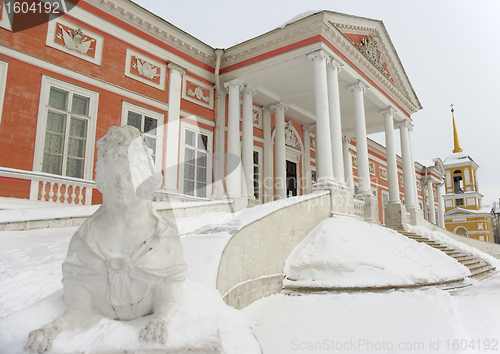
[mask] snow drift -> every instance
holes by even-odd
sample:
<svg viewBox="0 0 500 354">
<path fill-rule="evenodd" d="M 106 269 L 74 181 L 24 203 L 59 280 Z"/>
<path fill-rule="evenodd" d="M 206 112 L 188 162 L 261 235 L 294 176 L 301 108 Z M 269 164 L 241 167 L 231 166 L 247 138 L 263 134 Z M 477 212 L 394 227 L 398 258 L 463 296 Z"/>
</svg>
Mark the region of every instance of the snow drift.
<svg viewBox="0 0 500 354">
<path fill-rule="evenodd" d="M 415 241 L 384 227 L 347 217 L 333 217 L 325 220 L 315 227 L 291 253 L 285 264 L 285 288 L 355 288 L 378 287 L 394 287 L 430 284 L 458 280 L 470 275 L 469 270 L 454 259 L 429 246 Z"/>
</svg>

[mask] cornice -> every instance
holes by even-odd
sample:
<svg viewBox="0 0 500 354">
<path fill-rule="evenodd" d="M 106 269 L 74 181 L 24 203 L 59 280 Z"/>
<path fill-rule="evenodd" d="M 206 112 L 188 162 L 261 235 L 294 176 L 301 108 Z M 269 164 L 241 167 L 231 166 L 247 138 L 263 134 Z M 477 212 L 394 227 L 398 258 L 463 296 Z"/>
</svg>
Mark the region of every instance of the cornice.
<svg viewBox="0 0 500 354">
<path fill-rule="evenodd" d="M 160 40 L 172 47 L 210 66 L 215 67 L 216 58 L 214 49 L 181 30 L 164 20 L 128 0 L 83 0 L 86 2 L 111 15 Z"/>
</svg>

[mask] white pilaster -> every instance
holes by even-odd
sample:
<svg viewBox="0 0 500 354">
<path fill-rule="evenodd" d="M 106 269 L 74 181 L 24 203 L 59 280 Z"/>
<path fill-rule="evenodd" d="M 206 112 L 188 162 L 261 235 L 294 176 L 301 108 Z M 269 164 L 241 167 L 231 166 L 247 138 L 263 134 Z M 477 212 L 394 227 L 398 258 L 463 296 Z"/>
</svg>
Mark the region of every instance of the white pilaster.
<svg viewBox="0 0 500 354">
<path fill-rule="evenodd" d="M 241 197 L 241 172 L 240 163 L 241 159 L 240 136 L 239 122 L 240 120 L 240 92 L 243 87 L 241 82 L 237 80 L 234 80 L 224 84 L 229 93 L 228 116 L 227 162 L 228 174 L 226 177 L 226 186 L 228 197 Z"/>
<path fill-rule="evenodd" d="M 316 188 L 327 187 L 333 185 L 334 180 L 332 160 L 331 133 L 330 127 L 328 94 L 327 73 L 327 69 L 326 71 L 328 55 L 322 50 L 308 54 L 308 58 L 313 61 L 314 69 L 315 98 L 316 118 L 316 161 L 317 181 Z"/>
<path fill-rule="evenodd" d="M 249 86 L 246 86 L 243 91 L 242 123 L 242 162 L 244 182 L 242 186 L 242 195 L 250 199 L 254 199 L 253 172 L 253 97 L 256 93 L 256 90 Z"/>
<path fill-rule="evenodd" d="M 264 177 L 263 181 L 264 189 L 264 202 L 267 203 L 273 201 L 274 187 L 273 168 L 274 170 L 273 159 L 273 147 L 271 125 L 271 119 L 272 111 L 270 107 L 264 107 L 263 112 L 263 122 L 264 144 Z"/>
<path fill-rule="evenodd" d="M 436 223 L 435 214 L 434 195 L 433 190 L 433 184 L 430 178 L 427 182 L 428 205 L 429 219 L 430 222 L 435 224 Z"/>
<path fill-rule="evenodd" d="M 347 137 L 348 136 L 343 136 L 342 139 L 343 147 L 343 151 L 344 173 L 344 177 L 348 187 L 351 189 L 351 193 L 355 194 L 354 193 L 354 187 L 352 167 L 352 157 L 349 146 L 350 144 L 351 138 Z"/>
<path fill-rule="evenodd" d="M 286 156 L 285 133 L 285 112 L 288 108 L 284 103 L 280 103 L 273 106 L 275 113 L 275 186 L 276 199 L 286 199 Z"/>
<path fill-rule="evenodd" d="M 339 79 L 339 74 L 342 65 L 334 59 L 331 59 L 327 67 L 329 101 L 329 103 L 331 138 L 334 180 L 338 183 L 345 186 L 343 158 L 342 136 L 341 117 L 340 102 Z"/>
<path fill-rule="evenodd" d="M 218 109 L 217 112 L 217 123 L 215 133 L 215 145 L 217 149 L 214 155 L 214 177 L 216 190 L 215 193 L 217 199 L 223 198 L 225 191 L 224 185 L 225 171 L 225 115 L 226 109 L 225 99 L 227 92 L 224 88 L 220 87 L 219 92 L 217 92 Z"/>
<path fill-rule="evenodd" d="M 383 111 L 385 126 L 385 134 L 387 157 L 387 176 L 389 184 L 389 203 L 396 204 L 400 204 L 399 191 L 399 184 L 397 170 L 396 149 L 395 145 L 394 132 L 394 118 L 395 110 L 391 107 L 387 108 L 389 109 Z"/>
<path fill-rule="evenodd" d="M 302 126 L 304 134 L 304 171 L 305 177 L 304 175 L 305 184 L 304 186 L 305 190 L 305 194 L 311 193 L 312 188 L 311 183 L 311 173 L 310 162 L 311 164 L 310 155 L 310 139 L 311 127 L 309 126 Z"/>
<path fill-rule="evenodd" d="M 445 227 L 444 216 L 445 209 L 444 205 L 443 194 L 443 187 L 444 181 L 443 183 L 437 184 L 437 188 L 438 208 L 438 226 L 442 227 L 443 228 Z"/>
<path fill-rule="evenodd" d="M 372 194 L 370 180 L 367 141 L 366 124 L 364 102 L 364 93 L 368 87 L 361 82 L 349 87 L 353 92 L 356 143 L 358 180 L 358 194 L 365 195 Z"/>
<path fill-rule="evenodd" d="M 165 152 L 164 189 L 168 192 L 175 193 L 179 193 L 178 186 L 178 173 L 179 163 L 178 159 L 179 153 L 180 116 L 181 88 L 184 69 L 173 63 L 169 63 L 168 67 L 170 71 L 168 100 L 169 106 L 167 126 L 167 132 Z"/>
<path fill-rule="evenodd" d="M 417 207 L 415 201 L 415 190 L 416 186 L 414 176 L 415 174 L 414 163 L 411 157 L 410 143 L 409 141 L 408 128 L 410 125 L 409 121 L 406 120 L 398 125 L 400 132 L 401 148 L 403 163 L 403 174 L 404 188 L 405 204 L 408 209 L 416 209 Z"/>
</svg>

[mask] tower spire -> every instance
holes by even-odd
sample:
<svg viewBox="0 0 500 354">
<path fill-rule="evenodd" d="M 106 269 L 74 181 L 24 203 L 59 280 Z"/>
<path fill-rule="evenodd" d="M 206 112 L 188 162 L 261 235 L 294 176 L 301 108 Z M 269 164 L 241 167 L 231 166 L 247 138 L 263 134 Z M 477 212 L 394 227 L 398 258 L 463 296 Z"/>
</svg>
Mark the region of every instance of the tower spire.
<svg viewBox="0 0 500 354">
<path fill-rule="evenodd" d="M 453 128 L 454 142 L 454 146 L 453 153 L 463 152 L 463 151 L 460 147 L 460 145 L 457 130 L 454 115 L 454 106 L 455 105 L 451 104 L 451 108 L 453 123 Z"/>
</svg>

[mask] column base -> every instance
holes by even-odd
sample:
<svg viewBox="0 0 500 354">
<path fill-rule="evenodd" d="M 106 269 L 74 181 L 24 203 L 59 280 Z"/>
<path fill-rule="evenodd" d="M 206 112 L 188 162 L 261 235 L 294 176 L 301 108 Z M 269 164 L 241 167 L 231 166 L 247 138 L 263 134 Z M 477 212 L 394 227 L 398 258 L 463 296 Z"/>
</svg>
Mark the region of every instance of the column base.
<svg viewBox="0 0 500 354">
<path fill-rule="evenodd" d="M 371 193 L 367 194 L 363 194 L 359 193 L 360 194 L 356 194 L 354 198 L 359 199 L 364 201 L 364 205 L 363 210 L 364 214 L 363 216 L 366 221 L 374 223 L 379 225 L 378 210 L 378 201 L 376 197 Z"/>
<path fill-rule="evenodd" d="M 314 184 L 312 188 L 313 191 L 318 190 L 328 190 L 335 187 L 339 186 L 333 178 L 327 178 L 323 177 L 325 178 L 321 178 L 315 183 Z"/>
<path fill-rule="evenodd" d="M 418 226 L 423 224 L 424 217 L 423 213 L 421 209 L 417 207 L 408 207 L 407 210 L 409 213 L 409 218 L 408 223 L 414 226 Z"/>
<path fill-rule="evenodd" d="M 400 228 L 406 230 L 407 228 L 407 214 L 406 209 L 404 205 L 400 203 L 389 203 L 385 205 L 384 212 L 384 224 L 389 227 L 396 228 Z"/>
</svg>

